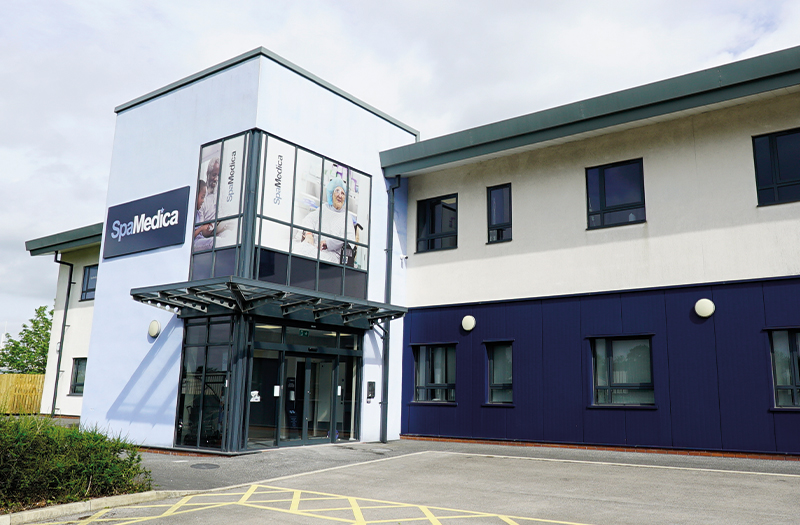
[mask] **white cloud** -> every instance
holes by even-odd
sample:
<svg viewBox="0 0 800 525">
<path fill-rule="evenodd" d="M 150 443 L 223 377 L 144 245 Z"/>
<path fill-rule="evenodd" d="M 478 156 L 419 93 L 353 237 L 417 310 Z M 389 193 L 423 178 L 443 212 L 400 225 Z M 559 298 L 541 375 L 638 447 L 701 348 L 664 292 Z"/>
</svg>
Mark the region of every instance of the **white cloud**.
<svg viewBox="0 0 800 525">
<path fill-rule="evenodd" d="M 5 191 L 0 217 L 0 295 L 0 328 L 7 321 L 13 334 L 38 304 L 51 304 L 57 269 L 50 259 L 30 257 L 24 250 L 24 240 L 102 221 L 114 130 L 113 107 L 261 45 L 414 127 L 428 138 L 800 44 L 800 1 L 609 0 L 604 2 L 520 0 L 412 0 L 398 1 L 248 0 L 232 3 L 213 1 L 100 0 L 23 2 L 14 0 L 4 3 L 0 45 L 0 177 Z"/>
</svg>

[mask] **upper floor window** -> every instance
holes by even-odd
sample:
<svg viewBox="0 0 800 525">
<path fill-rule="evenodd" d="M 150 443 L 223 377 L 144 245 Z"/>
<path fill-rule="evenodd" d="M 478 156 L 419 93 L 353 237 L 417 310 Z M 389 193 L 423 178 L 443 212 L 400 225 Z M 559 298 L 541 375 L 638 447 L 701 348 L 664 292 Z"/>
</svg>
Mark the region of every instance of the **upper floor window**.
<svg viewBox="0 0 800 525">
<path fill-rule="evenodd" d="M 593 229 L 626 224 L 643 222 L 646 220 L 643 175 L 643 163 L 642 159 L 627 161 L 586 169 L 588 229 Z"/>
<path fill-rule="evenodd" d="M 457 248 L 457 194 L 450 195 L 419 201 L 417 205 L 417 251 L 422 252 L 445 249 Z"/>
<path fill-rule="evenodd" d="M 93 300 L 95 297 L 95 293 L 97 277 L 98 265 L 93 265 L 84 267 L 83 281 L 82 282 L 81 301 L 86 300 Z"/>
<path fill-rule="evenodd" d="M 800 407 L 800 349 L 800 330 L 780 330 L 771 332 L 770 337 L 771 341 L 774 385 L 775 391 L 775 407 Z"/>
<path fill-rule="evenodd" d="M 487 188 L 488 233 L 488 242 L 492 243 L 508 241 L 512 240 L 511 207 L 511 183 Z"/>
<path fill-rule="evenodd" d="M 758 205 L 776 204 L 796 201 L 800 201 L 800 128 L 753 138 L 754 155 L 757 185 Z"/>
<path fill-rule="evenodd" d="M 599 338 L 592 340 L 594 388 L 594 405 L 654 405 L 654 391 L 652 375 L 650 339 L 623 339 Z"/>
</svg>

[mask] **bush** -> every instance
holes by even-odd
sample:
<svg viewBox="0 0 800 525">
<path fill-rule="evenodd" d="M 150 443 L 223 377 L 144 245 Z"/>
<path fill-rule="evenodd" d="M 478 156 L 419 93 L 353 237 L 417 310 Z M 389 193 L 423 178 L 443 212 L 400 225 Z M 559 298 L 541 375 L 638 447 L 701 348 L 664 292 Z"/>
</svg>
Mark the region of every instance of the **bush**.
<svg viewBox="0 0 800 525">
<path fill-rule="evenodd" d="M 96 429 L 63 428 L 49 419 L 32 416 L 14 417 L 0 415 L 0 513 L 15 512 L 27 508 L 85 500 L 90 498 L 146 491 L 151 489 L 151 475 L 141 464 L 141 456 L 136 447 L 120 437 L 110 438 Z"/>
</svg>

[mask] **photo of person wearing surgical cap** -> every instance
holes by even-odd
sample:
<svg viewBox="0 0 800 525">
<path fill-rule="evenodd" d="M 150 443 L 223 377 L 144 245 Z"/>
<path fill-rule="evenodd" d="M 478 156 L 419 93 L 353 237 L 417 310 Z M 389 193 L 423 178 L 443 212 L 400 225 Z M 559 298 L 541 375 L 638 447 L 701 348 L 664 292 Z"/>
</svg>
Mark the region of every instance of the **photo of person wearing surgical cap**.
<svg viewBox="0 0 800 525">
<path fill-rule="evenodd" d="M 318 235 L 308 229 L 341 238 L 337 239 L 321 235 L 320 254 L 320 260 L 336 263 L 342 263 L 342 253 L 345 242 L 343 238 L 353 241 L 357 241 L 355 228 L 346 211 L 347 189 L 344 181 L 335 175 L 325 186 L 325 200 L 321 207 L 321 215 L 319 210 L 313 210 L 301 221 L 300 225 L 308 230 L 301 230 L 295 237 L 295 241 L 299 241 L 309 246 L 298 246 L 298 253 L 315 257 L 316 253 Z"/>
</svg>

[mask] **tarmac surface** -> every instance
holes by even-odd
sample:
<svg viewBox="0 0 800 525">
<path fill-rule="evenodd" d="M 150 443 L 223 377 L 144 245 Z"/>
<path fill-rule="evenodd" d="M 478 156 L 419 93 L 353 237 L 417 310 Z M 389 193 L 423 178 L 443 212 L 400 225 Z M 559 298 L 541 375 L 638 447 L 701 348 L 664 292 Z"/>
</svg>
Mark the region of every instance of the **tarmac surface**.
<svg viewBox="0 0 800 525">
<path fill-rule="evenodd" d="M 64 516 L 47 522 L 53 524 L 92 523 L 116 525 L 150 522 L 154 524 L 184 525 L 204 523 L 276 523 L 299 524 L 350 523 L 514 524 L 531 523 L 611 524 L 667 523 L 672 524 L 779 524 L 800 522 L 800 461 L 784 461 L 638 453 L 576 449 L 399 440 L 387 444 L 358 443 L 275 449 L 238 457 L 197 457 L 144 453 L 144 465 L 152 471 L 156 490 L 198 491 L 167 499 Z"/>
</svg>

